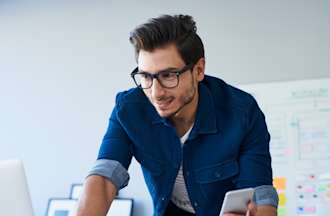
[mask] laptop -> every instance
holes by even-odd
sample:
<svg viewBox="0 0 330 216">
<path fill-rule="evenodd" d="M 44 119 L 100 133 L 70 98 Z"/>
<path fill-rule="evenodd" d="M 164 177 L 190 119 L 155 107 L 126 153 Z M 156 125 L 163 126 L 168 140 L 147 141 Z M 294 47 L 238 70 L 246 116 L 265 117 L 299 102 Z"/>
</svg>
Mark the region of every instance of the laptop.
<svg viewBox="0 0 330 216">
<path fill-rule="evenodd" d="M 7 216 L 33 216 L 33 212 L 32 205 L 25 174 L 23 165 L 20 160 L 8 160 L 4 161 L 0 161 L 0 214 Z"/>
</svg>

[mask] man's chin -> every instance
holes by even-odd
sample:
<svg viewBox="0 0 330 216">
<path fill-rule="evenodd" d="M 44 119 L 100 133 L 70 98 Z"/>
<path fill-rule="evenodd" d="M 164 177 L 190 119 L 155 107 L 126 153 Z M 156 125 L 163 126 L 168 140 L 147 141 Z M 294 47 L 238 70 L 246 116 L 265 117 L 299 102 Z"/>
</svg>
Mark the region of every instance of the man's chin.
<svg viewBox="0 0 330 216">
<path fill-rule="evenodd" d="M 172 109 L 168 108 L 169 109 L 162 109 L 156 108 L 158 114 L 163 118 L 170 118 L 174 117 L 178 114 L 179 114 L 181 110 L 183 107 L 183 106 L 181 107 L 177 109 L 176 110 L 173 106 Z"/>
<path fill-rule="evenodd" d="M 171 111 L 173 110 L 168 109 L 164 110 L 158 109 L 156 109 L 158 114 L 159 114 L 160 117 L 164 118 L 168 118 L 174 115 L 175 112 Z"/>
<path fill-rule="evenodd" d="M 157 110 L 158 114 L 163 118 L 167 118 L 171 116 L 173 114 L 165 111 L 161 111 Z"/>
</svg>

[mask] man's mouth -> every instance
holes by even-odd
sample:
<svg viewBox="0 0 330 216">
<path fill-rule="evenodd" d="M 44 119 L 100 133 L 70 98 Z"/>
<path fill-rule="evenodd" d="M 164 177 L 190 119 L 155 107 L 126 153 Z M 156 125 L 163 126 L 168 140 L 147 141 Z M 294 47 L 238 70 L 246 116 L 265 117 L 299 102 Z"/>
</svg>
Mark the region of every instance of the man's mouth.
<svg viewBox="0 0 330 216">
<path fill-rule="evenodd" d="M 170 105 L 173 100 L 173 98 L 169 98 L 164 100 L 158 101 L 156 101 L 155 104 L 160 110 L 165 110 Z"/>
</svg>

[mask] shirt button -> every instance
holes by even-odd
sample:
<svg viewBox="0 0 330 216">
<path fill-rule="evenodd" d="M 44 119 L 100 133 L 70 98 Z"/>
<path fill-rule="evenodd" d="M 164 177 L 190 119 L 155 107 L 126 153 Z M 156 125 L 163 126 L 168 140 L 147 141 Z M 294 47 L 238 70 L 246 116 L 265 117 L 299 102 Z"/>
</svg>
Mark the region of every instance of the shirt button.
<svg viewBox="0 0 330 216">
<path fill-rule="evenodd" d="M 196 202 L 194 202 L 194 206 L 197 207 L 198 205 L 198 203 Z"/>
<path fill-rule="evenodd" d="M 189 170 L 188 172 L 187 170 L 186 175 L 189 176 L 190 174 Z"/>
<path fill-rule="evenodd" d="M 166 198 L 162 197 L 161 200 L 164 201 L 165 199 Z"/>
<path fill-rule="evenodd" d="M 219 172 L 215 172 L 215 177 L 219 178 L 221 175 Z"/>
</svg>

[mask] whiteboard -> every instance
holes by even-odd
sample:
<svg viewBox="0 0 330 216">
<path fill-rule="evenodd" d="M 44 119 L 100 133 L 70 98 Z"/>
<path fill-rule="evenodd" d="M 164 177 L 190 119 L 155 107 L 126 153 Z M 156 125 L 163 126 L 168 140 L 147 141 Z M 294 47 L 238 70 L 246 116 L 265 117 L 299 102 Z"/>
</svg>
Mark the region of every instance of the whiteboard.
<svg viewBox="0 0 330 216">
<path fill-rule="evenodd" d="M 292 81 L 286 82 L 257 84 L 249 85 L 242 85 L 238 87 L 250 93 L 254 96 L 265 115 L 269 131 L 271 135 L 270 150 L 272 156 L 273 178 L 273 183 L 277 190 L 280 198 L 278 212 L 278 216 L 292 216 L 296 215 L 311 216 L 326 216 L 330 215 L 330 79 L 318 79 L 314 80 Z"/>
</svg>

